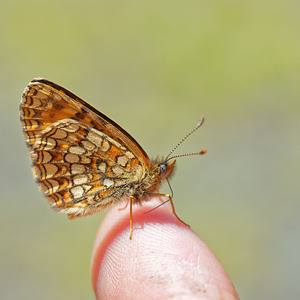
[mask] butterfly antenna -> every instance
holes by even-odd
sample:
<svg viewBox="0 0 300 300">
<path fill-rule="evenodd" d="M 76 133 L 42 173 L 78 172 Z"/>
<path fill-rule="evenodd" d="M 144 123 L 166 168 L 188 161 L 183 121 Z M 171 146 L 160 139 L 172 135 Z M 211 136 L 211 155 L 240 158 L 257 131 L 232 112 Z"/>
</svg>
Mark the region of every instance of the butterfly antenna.
<svg viewBox="0 0 300 300">
<path fill-rule="evenodd" d="M 201 151 L 200 152 L 187 154 L 174 156 L 170 157 L 173 152 L 191 135 L 192 134 L 203 124 L 204 120 L 204 116 L 202 116 L 196 126 L 187 134 L 183 137 L 180 141 L 171 151 L 166 158 L 166 162 L 167 161 L 174 158 L 186 156 L 195 155 L 201 155 L 206 153 L 206 149 L 204 149 Z"/>
<path fill-rule="evenodd" d="M 204 120 L 204 116 L 203 115 L 195 127 L 187 134 L 182 138 L 178 144 L 174 147 L 166 158 L 165 162 L 174 158 L 183 157 L 185 156 L 200 155 L 204 154 L 208 151 L 205 149 L 199 152 L 186 154 L 173 156 L 171 158 L 170 155 L 193 133 L 203 124 Z M 168 199 L 157 206 L 148 211 L 143 214 L 145 214 L 149 213 L 153 211 L 170 201 L 170 199 Z M 171 192 L 171 198 L 173 198 L 173 191 L 169 181 L 167 177 L 166 179 L 168 184 Z"/>
</svg>

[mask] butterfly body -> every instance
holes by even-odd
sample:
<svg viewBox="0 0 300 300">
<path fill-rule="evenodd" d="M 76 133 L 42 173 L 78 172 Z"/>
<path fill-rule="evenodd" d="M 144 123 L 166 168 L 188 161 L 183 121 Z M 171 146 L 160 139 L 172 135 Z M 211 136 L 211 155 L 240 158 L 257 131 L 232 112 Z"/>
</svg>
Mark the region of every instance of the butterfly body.
<svg viewBox="0 0 300 300">
<path fill-rule="evenodd" d="M 150 161 L 146 153 L 133 137 L 112 120 L 78 97 L 62 87 L 50 81 L 38 78 L 31 81 L 24 91 L 20 108 L 20 115 L 26 142 L 31 154 L 34 176 L 41 190 L 51 206 L 59 212 L 66 213 L 71 219 L 92 214 L 112 206 L 122 200 L 130 200 L 131 210 L 133 203 L 140 203 L 147 200 L 152 195 L 157 195 L 159 187 L 162 181 L 170 176 L 174 168 L 175 160 L 171 162 L 161 159 Z M 132 234 L 132 214 L 131 216 L 131 236 Z"/>
</svg>

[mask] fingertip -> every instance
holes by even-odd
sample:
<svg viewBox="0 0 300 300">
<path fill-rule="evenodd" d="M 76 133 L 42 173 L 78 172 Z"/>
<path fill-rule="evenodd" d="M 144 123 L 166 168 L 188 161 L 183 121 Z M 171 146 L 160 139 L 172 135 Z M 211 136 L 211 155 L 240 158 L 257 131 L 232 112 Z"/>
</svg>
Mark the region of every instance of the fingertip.
<svg viewBox="0 0 300 300">
<path fill-rule="evenodd" d="M 235 289 L 225 271 L 213 253 L 199 237 L 190 229 L 179 222 L 166 205 L 148 214 L 143 213 L 153 207 L 146 203 L 143 207 L 139 206 L 133 208 L 133 239 L 129 241 L 129 215 L 128 210 L 120 211 L 114 208 L 108 213 L 98 232 L 95 242 L 91 264 L 91 273 L 93 288 L 98 299 L 139 299 L 143 297 L 147 299 L 162 299 L 184 294 L 190 298 L 204 296 L 210 299 L 238 299 Z"/>
<path fill-rule="evenodd" d="M 168 222 L 173 222 L 181 226 L 183 225 L 174 216 L 171 212 L 171 207 L 165 205 L 154 211 L 149 213 L 148 212 L 162 202 L 156 198 L 152 200 L 150 206 L 147 202 L 142 206 L 136 204 L 133 208 L 133 233 L 132 240 L 130 240 L 129 207 L 123 211 L 122 206 L 112 208 L 106 215 L 101 225 L 100 226 L 95 239 L 92 255 L 91 264 L 91 275 L 92 283 L 95 293 L 96 292 L 99 274 L 106 252 L 114 243 L 120 240 L 127 245 L 130 245 L 134 247 L 133 244 L 138 245 L 143 242 L 143 238 L 146 237 L 142 232 L 147 233 L 150 225 L 153 224 L 164 224 Z"/>
</svg>

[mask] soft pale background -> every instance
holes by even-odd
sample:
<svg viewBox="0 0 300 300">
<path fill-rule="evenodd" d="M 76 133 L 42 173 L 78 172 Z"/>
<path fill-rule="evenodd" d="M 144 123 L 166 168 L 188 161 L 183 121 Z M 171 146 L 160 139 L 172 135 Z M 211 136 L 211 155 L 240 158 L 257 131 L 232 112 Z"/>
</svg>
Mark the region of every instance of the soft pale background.
<svg viewBox="0 0 300 300">
<path fill-rule="evenodd" d="M 151 156 L 165 155 L 187 131 L 193 127 L 203 113 L 207 117 L 203 127 L 178 149 L 177 154 L 197 151 L 206 146 L 208 153 L 204 157 L 182 158 L 172 184 L 175 194 L 174 200 L 178 213 L 204 240 L 214 251 L 226 269 L 242 299 L 300 299 L 300 293 L 300 249 L 299 160 L 300 100 L 300 1 L 217 1 L 0 1 L 0 108 L 1 168 L 0 178 L 1 198 L 0 221 L 0 299 L 94 299 L 89 274 L 90 258 L 94 237 L 104 213 L 71 222 L 64 216 L 53 213 L 33 182 L 29 158 L 19 123 L 18 108 L 22 92 L 27 83 L 34 77 L 44 77 L 59 83 L 85 99 L 115 120 L 135 137 Z M 162 191 L 169 192 L 168 186 L 164 186 Z"/>
</svg>

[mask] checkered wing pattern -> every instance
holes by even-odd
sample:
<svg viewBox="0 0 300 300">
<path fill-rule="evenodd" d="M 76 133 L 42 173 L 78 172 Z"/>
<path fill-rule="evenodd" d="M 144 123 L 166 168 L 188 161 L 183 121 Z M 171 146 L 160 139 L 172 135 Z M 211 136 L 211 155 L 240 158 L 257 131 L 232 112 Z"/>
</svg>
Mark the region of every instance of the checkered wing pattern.
<svg viewBox="0 0 300 300">
<path fill-rule="evenodd" d="M 35 178 L 47 200 L 54 209 L 67 214 L 71 218 L 88 215 L 100 211 L 116 202 L 127 193 L 129 186 L 144 179 L 148 170 L 151 165 L 146 153 L 133 138 L 122 128 L 96 109 L 75 95 L 58 85 L 44 79 L 35 79 L 25 88 L 20 109 L 21 120 L 26 142 L 30 150 Z"/>
</svg>

